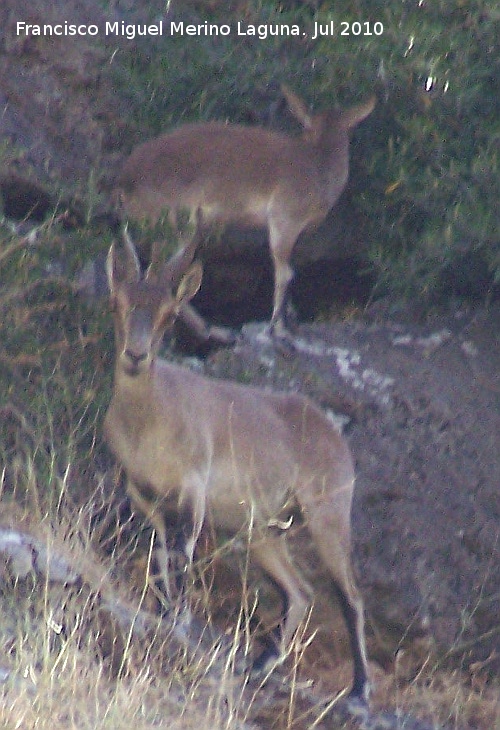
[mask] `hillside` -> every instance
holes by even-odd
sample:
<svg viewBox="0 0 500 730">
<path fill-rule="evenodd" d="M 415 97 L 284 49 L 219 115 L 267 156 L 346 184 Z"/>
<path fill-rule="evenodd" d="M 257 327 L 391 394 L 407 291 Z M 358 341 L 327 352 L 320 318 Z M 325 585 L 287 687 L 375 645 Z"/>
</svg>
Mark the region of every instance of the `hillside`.
<svg viewBox="0 0 500 730">
<path fill-rule="evenodd" d="M 52 36 L 17 33 L 17 23 L 90 25 L 175 23 L 262 24 L 278 21 L 310 28 L 329 11 L 312 3 L 188 3 L 148 3 L 146 11 L 128 2 L 4 0 L 0 9 L 0 189 L 3 213 L 0 230 L 0 459 L 1 463 L 0 544 L 2 571 L 0 638 L 3 728 L 219 728 L 251 730 L 258 728 L 441 728 L 489 730 L 499 725 L 500 484 L 500 312 L 495 265 L 499 245 L 487 201 L 495 196 L 494 163 L 495 132 L 485 126 L 494 116 L 494 103 L 481 85 L 473 99 L 436 88 L 425 97 L 417 71 L 426 56 L 394 55 L 400 24 L 412 21 L 412 11 L 398 22 L 386 12 L 382 38 L 364 39 L 357 58 L 352 45 L 300 38 L 135 36 L 113 35 Z M 315 589 L 315 607 L 285 664 L 263 686 L 239 673 L 258 594 L 267 626 L 274 621 L 280 602 L 271 584 L 255 569 L 241 575 L 239 560 L 207 534 L 201 542 L 189 593 L 195 619 L 189 631 L 165 606 L 155 580 L 151 527 L 130 509 L 120 475 L 102 440 L 102 420 L 112 392 L 113 324 L 105 306 L 102 261 L 115 233 L 110 193 L 119 162 L 137 142 L 185 120 L 223 119 L 298 132 L 279 93 L 284 80 L 317 107 L 378 95 L 377 109 L 354 134 L 350 182 L 338 205 L 318 232 L 300 239 L 294 261 L 298 272 L 292 295 L 298 319 L 290 349 L 262 337 L 260 322 L 270 317 L 272 274 L 265 236 L 242 237 L 238 229 L 204 247 L 205 283 L 195 305 L 209 322 L 230 326 L 240 335 L 231 347 L 195 349 L 196 359 L 166 354 L 209 375 L 310 395 L 322 408 L 341 414 L 356 463 L 357 480 L 353 516 L 355 564 L 366 607 L 374 691 L 370 724 L 328 704 L 350 684 L 351 663 L 336 600 L 302 523 L 289 532 L 296 563 Z M 465 21 L 459 9 L 451 18 L 443 6 L 419 21 L 427 24 L 449 21 L 451 47 L 466 33 L 489 37 L 493 15 L 486 3 Z M 457 167 L 459 131 L 474 103 L 480 111 L 474 129 L 478 157 L 472 160 L 467 135 L 462 135 L 464 168 Z M 345 3 L 346 18 L 357 18 L 365 4 Z M 180 349 L 194 351 L 187 335 Z M 492 65 L 491 96 L 497 81 Z"/>
</svg>

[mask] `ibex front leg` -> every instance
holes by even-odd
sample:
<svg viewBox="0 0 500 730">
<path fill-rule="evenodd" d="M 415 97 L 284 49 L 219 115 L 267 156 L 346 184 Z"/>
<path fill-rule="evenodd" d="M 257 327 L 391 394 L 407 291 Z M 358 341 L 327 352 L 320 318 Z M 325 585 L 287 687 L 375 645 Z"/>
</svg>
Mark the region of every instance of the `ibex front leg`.
<svg viewBox="0 0 500 730">
<path fill-rule="evenodd" d="M 207 480 L 197 471 L 193 471 L 183 477 L 179 499 L 179 513 L 185 516 L 185 521 L 190 523 L 191 527 L 191 533 L 184 543 L 183 549 L 188 561 L 188 568 L 192 565 L 194 557 L 194 551 L 202 529 L 206 513 L 206 504 Z"/>
<path fill-rule="evenodd" d="M 173 603 L 173 594 L 169 569 L 170 561 L 164 515 L 159 505 L 146 499 L 141 491 L 132 480 L 127 479 L 127 491 L 130 496 L 133 503 L 149 520 L 154 527 L 159 544 L 159 550 L 160 556 L 158 560 L 161 578 L 163 583 L 166 596 L 170 605 Z"/>
</svg>

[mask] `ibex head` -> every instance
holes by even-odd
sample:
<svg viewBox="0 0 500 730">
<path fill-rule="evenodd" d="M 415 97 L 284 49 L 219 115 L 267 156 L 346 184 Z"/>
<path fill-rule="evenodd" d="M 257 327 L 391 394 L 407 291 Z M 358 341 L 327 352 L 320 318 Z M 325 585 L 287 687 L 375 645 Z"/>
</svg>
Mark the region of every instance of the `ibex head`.
<svg viewBox="0 0 500 730">
<path fill-rule="evenodd" d="M 339 143 L 340 135 L 349 133 L 373 111 L 376 101 L 375 96 L 370 97 L 365 103 L 346 109 L 331 109 L 320 113 L 312 114 L 302 100 L 283 83 L 281 89 L 292 114 L 301 125 L 303 129 L 303 138 L 321 151 L 326 147 L 327 153 L 336 148 L 332 145 Z M 347 137 L 344 142 L 340 141 L 340 145 L 345 145 L 347 150 Z"/>
<path fill-rule="evenodd" d="M 202 278 L 202 265 L 197 261 L 189 267 L 195 250 L 191 244 L 183 248 L 163 267 L 159 267 L 158 256 L 159 247 L 155 247 L 151 263 L 143 278 L 137 253 L 129 236 L 124 234 L 124 249 L 121 256 L 117 255 L 115 243 L 111 245 L 106 264 L 111 306 L 115 319 L 117 365 L 128 377 L 136 377 L 150 370 L 155 360 L 164 333 L 171 329 L 182 305 L 192 299 L 200 287 Z"/>
</svg>

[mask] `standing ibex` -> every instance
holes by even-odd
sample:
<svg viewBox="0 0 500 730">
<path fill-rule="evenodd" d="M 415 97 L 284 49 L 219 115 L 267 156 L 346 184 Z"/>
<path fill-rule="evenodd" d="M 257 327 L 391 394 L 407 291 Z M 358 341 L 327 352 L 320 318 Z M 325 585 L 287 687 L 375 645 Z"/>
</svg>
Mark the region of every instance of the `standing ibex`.
<svg viewBox="0 0 500 730">
<path fill-rule="evenodd" d="M 278 333 L 284 329 L 283 313 L 287 288 L 293 276 L 290 260 L 294 244 L 303 231 L 320 223 L 339 198 L 347 182 L 349 161 L 349 132 L 372 112 L 375 104 L 374 96 L 363 104 L 343 111 L 332 110 L 312 116 L 301 100 L 289 90 L 282 87 L 290 109 L 303 127 L 303 134 L 298 138 L 260 128 L 214 122 L 184 125 L 173 131 L 139 145 L 126 161 L 117 180 L 116 191 L 127 216 L 156 222 L 168 209 L 175 223 L 175 215 L 180 209 L 201 210 L 204 221 L 225 224 L 231 223 L 267 228 L 274 269 L 274 297 L 271 328 Z"/>
<path fill-rule="evenodd" d="M 188 246 L 155 276 L 153 262 L 143 279 L 134 247 L 129 239 L 120 254 L 113 244 L 107 258 L 107 273 L 115 321 L 116 355 L 114 391 L 104 424 L 106 441 L 127 474 L 129 492 L 136 505 L 149 517 L 167 553 L 164 513 L 174 507 L 192 529 L 184 549 L 190 561 L 204 521 L 227 534 L 248 534 L 250 555 L 272 579 L 284 595 L 284 618 L 281 637 L 281 650 L 289 644 L 310 602 L 310 589 L 293 564 L 287 549 L 286 530 L 279 530 L 295 505 L 302 511 L 320 557 L 329 570 L 338 589 L 351 640 L 354 663 L 353 695 L 364 696 L 368 687 L 362 600 L 355 585 L 351 562 L 350 519 L 354 477 L 352 458 L 347 444 L 326 416 L 307 398 L 297 394 L 279 394 L 205 377 L 156 356 L 165 330 L 171 326 L 183 304 L 191 300 L 201 284 L 202 270 L 199 262 L 189 266 L 192 253 Z"/>
</svg>

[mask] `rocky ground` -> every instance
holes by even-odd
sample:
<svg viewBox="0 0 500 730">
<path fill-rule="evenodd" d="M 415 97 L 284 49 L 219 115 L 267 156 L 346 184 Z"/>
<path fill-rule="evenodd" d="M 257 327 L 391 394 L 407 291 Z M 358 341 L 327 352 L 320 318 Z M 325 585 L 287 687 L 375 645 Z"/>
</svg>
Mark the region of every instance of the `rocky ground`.
<svg viewBox="0 0 500 730">
<path fill-rule="evenodd" d="M 359 306 L 341 320 L 332 316 L 320 323 L 299 323 L 291 347 L 281 347 L 261 336 L 259 327 L 247 325 L 234 346 L 210 352 L 202 366 L 208 374 L 285 390 L 301 390 L 327 409 L 344 416 L 345 430 L 356 459 L 357 482 L 353 515 L 355 561 L 369 620 L 369 643 L 375 680 L 383 688 L 387 672 L 400 671 L 403 681 L 411 682 L 425 664 L 465 672 L 471 683 L 494 681 L 500 669 L 500 500 L 500 307 L 498 302 L 450 300 L 424 313 L 408 305 L 393 312 L 392 304 L 382 301 L 365 308 L 367 291 L 352 267 L 352 254 L 358 255 L 361 233 L 348 226 L 343 252 L 337 260 L 323 259 L 325 233 L 307 256 L 307 243 L 301 243 L 295 297 L 302 319 L 318 312 L 316 296 L 321 289 L 323 306 L 333 290 L 347 287 L 346 300 L 355 299 Z M 59 16 L 62 8 L 83 22 L 104 15 L 97 3 L 4 1 L 0 10 L 0 134 L 3 142 L 0 182 L 5 216 L 19 220 L 31 212 L 40 220 L 61 200 L 70 206 L 73 227 L 85 224 L 89 192 L 97 178 L 104 191 L 124 151 L 140 137 L 140 130 L 126 115 L 127 98 L 118 94 L 108 71 L 110 59 L 121 52 L 120 43 L 104 47 L 87 40 L 62 51 L 61 41 L 15 38 L 11 29 L 19 16 L 33 23 Z M 317 598 L 307 635 L 319 632 L 303 659 L 301 674 L 327 694 L 348 685 L 350 668 L 343 626 L 326 580 L 310 547 L 306 529 L 300 526 L 291 537 L 297 561 L 315 588 Z M 235 267 L 220 250 L 208 263 L 207 285 L 198 304 L 206 316 L 233 325 L 268 317 L 271 288 L 265 242 L 246 249 Z M 237 606 L 231 587 L 235 574 L 221 571 L 213 610 L 223 626 Z M 255 577 L 267 599 L 270 617 L 276 609 L 274 599 L 262 576 Z M 333 220 L 335 237 L 345 229 Z M 261 720 L 261 728 L 271 725 L 269 718 Z M 113 13 L 125 12 L 118 2 Z M 249 301 L 265 303 L 246 308 Z"/>
</svg>

